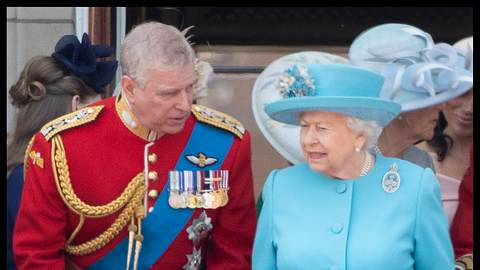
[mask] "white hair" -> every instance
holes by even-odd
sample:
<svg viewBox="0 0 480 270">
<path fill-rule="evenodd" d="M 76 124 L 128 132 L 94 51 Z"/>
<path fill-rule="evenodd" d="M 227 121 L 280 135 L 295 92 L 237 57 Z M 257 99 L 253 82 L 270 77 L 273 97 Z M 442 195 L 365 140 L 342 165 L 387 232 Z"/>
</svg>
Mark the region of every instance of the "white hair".
<svg viewBox="0 0 480 270">
<path fill-rule="evenodd" d="M 162 69 L 176 67 L 183 67 L 189 64 L 194 64 L 196 59 L 195 54 L 185 35 L 189 28 L 182 33 L 174 27 L 157 22 L 148 22 L 137 26 L 129 32 L 125 39 L 121 49 L 120 62 L 122 70 L 122 74 L 130 77 L 143 85 L 144 83 L 144 74 L 145 70 L 155 68 Z"/>
<path fill-rule="evenodd" d="M 359 134 L 364 134 L 366 138 L 366 141 L 361 150 L 367 150 L 376 145 L 379 137 L 382 131 L 382 127 L 381 127 L 374 121 L 363 120 L 355 117 L 347 116 L 347 122 L 346 120 L 347 125 L 354 133 Z"/>
</svg>

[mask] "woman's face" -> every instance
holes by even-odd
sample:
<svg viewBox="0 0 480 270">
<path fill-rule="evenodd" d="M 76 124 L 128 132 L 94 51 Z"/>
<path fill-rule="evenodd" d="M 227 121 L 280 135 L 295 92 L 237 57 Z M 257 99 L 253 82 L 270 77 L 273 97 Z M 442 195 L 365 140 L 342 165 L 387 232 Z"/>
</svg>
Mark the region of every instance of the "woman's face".
<svg viewBox="0 0 480 270">
<path fill-rule="evenodd" d="M 437 123 L 438 119 L 438 114 L 440 110 L 440 105 L 430 107 L 421 109 L 409 112 L 401 113 L 401 121 L 404 121 L 405 125 L 405 131 L 409 132 L 418 140 L 429 140 L 433 137 L 434 133 L 434 129 Z"/>
<path fill-rule="evenodd" d="M 442 106 L 442 111 L 446 119 L 448 124 L 447 126 L 450 131 L 454 133 L 453 135 L 461 137 L 469 137 L 473 136 L 473 89 L 463 95 L 447 102 Z"/>
<path fill-rule="evenodd" d="M 362 148 L 365 141 L 364 135 L 355 134 L 347 125 L 347 117 L 341 114 L 332 112 L 315 112 L 305 112 L 300 115 L 300 133 L 301 145 L 304 156 L 311 169 L 315 171 L 324 173 L 330 176 L 335 172 L 341 171 L 354 155 L 356 147 Z"/>
</svg>

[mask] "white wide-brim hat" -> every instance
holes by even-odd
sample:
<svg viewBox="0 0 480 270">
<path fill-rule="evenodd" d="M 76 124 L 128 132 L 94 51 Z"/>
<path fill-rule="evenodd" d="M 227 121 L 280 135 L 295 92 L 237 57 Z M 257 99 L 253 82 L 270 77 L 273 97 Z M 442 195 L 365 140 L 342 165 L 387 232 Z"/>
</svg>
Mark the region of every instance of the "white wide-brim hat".
<svg viewBox="0 0 480 270">
<path fill-rule="evenodd" d="M 473 85 L 473 71 L 464 68 L 468 58 L 464 53 L 445 43 L 434 44 L 431 35 L 411 25 L 390 23 L 373 27 L 361 33 L 353 42 L 349 51 L 349 58 L 352 64 L 377 72 L 385 77 L 385 81 L 381 97 L 389 99 L 402 104 L 402 112 L 412 111 L 429 107 L 446 102 L 467 92 Z"/>
<path fill-rule="evenodd" d="M 276 121 L 270 118 L 264 110 L 265 105 L 274 101 L 284 99 L 276 88 L 278 81 L 278 77 L 294 64 L 327 63 L 348 63 L 347 59 L 340 56 L 327 53 L 311 51 L 305 51 L 286 55 L 274 61 L 269 65 L 265 69 L 257 78 L 254 85 L 252 93 L 252 108 L 254 117 L 257 124 L 262 133 L 275 150 L 291 163 L 295 164 L 304 162 L 304 159 L 299 140 L 300 132 L 300 127 L 295 125 L 291 125 Z"/>
</svg>

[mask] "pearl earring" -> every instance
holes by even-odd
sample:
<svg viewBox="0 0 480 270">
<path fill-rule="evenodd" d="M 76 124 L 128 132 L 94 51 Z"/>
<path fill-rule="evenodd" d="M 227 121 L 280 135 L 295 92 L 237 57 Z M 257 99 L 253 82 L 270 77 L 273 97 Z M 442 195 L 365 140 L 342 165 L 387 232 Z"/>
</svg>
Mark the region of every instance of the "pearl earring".
<svg viewBox="0 0 480 270">
<path fill-rule="evenodd" d="M 360 148 L 359 147 L 355 147 L 355 151 L 358 152 L 360 151 Z"/>
</svg>

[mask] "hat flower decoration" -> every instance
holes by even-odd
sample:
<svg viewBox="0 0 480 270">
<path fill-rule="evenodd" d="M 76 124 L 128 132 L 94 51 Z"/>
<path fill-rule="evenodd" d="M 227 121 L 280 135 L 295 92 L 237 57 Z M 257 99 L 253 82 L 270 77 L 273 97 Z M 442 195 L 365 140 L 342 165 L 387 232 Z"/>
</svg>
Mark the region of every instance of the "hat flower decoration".
<svg viewBox="0 0 480 270">
<path fill-rule="evenodd" d="M 308 96 L 313 95 L 315 91 L 313 78 L 312 80 L 307 72 L 306 67 L 295 64 L 291 67 L 286 70 L 285 75 L 280 78 L 278 85 L 281 95 L 285 98 L 295 97 Z"/>
<path fill-rule="evenodd" d="M 100 94 L 104 92 L 104 87 L 112 81 L 118 66 L 118 61 L 97 61 L 97 58 L 102 58 L 112 56 L 115 50 L 110 46 L 106 45 L 91 45 L 90 40 L 87 33 L 84 32 L 81 43 L 75 35 L 65 35 L 56 44 L 54 53 L 51 55 L 54 59 L 63 64 L 71 72 Z"/>
<path fill-rule="evenodd" d="M 260 130 L 266 139 L 278 153 L 291 163 L 296 164 L 304 161 L 303 155 L 298 137 L 300 133 L 300 127 L 275 120 L 269 117 L 264 109 L 266 104 L 287 98 L 302 97 L 315 94 L 315 80 L 310 76 L 306 67 L 308 64 L 345 63 L 349 63 L 346 58 L 336 55 L 323 52 L 313 51 L 303 51 L 285 55 L 271 62 L 256 79 L 252 92 L 252 109 L 255 121 Z"/>
<path fill-rule="evenodd" d="M 349 51 L 349 57 L 352 64 L 370 69 L 379 73 L 385 77 L 385 82 L 382 89 L 382 97 L 396 101 L 402 104 L 402 111 L 409 111 L 424 108 L 438 104 L 460 95 L 469 90 L 473 84 L 473 67 L 470 71 L 464 66 L 469 57 L 449 44 L 443 43 L 435 44 L 430 34 L 410 25 L 400 24 L 384 24 L 367 30 L 359 35 L 352 44 Z"/>
</svg>

